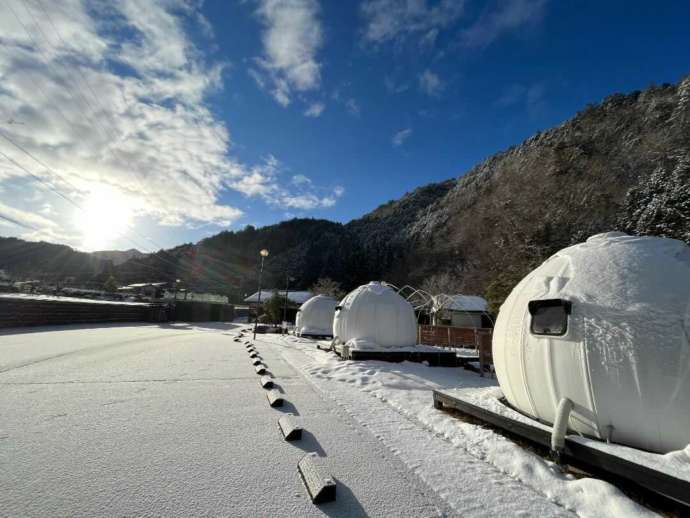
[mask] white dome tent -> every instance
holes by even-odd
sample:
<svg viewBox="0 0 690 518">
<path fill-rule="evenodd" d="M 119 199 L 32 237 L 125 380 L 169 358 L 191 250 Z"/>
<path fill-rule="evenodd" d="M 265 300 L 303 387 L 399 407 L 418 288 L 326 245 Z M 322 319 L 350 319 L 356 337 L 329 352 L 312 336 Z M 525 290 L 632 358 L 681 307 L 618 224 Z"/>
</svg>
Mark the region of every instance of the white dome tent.
<svg viewBox="0 0 690 518">
<path fill-rule="evenodd" d="M 410 303 L 403 298 L 391 287 L 379 282 L 371 282 L 356 289 L 348 294 L 340 303 L 336 309 L 333 325 L 333 335 L 336 343 L 347 344 L 357 348 L 364 348 L 368 347 L 385 348 L 407 347 L 416 345 L 417 326 L 414 311 Z"/>
<path fill-rule="evenodd" d="M 318 295 L 311 298 L 300 307 L 297 313 L 295 328 L 295 333 L 299 336 L 317 336 L 328 337 L 332 336 L 335 309 L 338 303 L 335 299 L 329 296 L 322 295 Z"/>
<path fill-rule="evenodd" d="M 501 308 L 493 335 L 493 354 L 498 381 L 509 403 L 525 414 L 549 424 L 567 419 L 568 428 L 585 435 L 660 453 L 685 448 L 690 439 L 690 247 L 677 240 L 652 237 L 634 237 L 619 233 L 593 235 L 587 242 L 561 250 L 524 278 L 514 289 Z M 556 413 L 560 403 L 565 413 Z"/>
</svg>

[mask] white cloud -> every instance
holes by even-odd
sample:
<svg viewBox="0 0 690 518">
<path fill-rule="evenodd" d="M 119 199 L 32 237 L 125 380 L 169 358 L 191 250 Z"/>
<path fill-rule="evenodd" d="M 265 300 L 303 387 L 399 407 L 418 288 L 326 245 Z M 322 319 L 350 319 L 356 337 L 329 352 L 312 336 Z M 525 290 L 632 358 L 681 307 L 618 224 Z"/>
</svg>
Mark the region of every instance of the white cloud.
<svg viewBox="0 0 690 518">
<path fill-rule="evenodd" d="M 304 113 L 305 116 L 314 118 L 318 117 L 322 114 L 325 109 L 325 105 L 321 102 L 317 102 L 310 105 Z"/>
<path fill-rule="evenodd" d="M 334 206 L 344 192 L 343 188 L 339 186 L 335 187 L 331 192 L 324 192 L 325 190 L 314 185 L 311 179 L 302 174 L 292 175 L 290 186 L 281 186 L 279 179 L 280 175 L 284 172 L 284 168 L 278 160 L 271 156 L 267 158 L 263 164 L 253 168 L 252 174 L 244 177 L 232 186 L 248 197 L 259 197 L 272 206 L 284 209 L 293 209 L 310 210 L 320 208 L 328 208 Z"/>
<path fill-rule="evenodd" d="M 259 0 L 257 14 L 264 28 L 262 35 L 263 55 L 255 61 L 268 78 L 257 83 L 266 85 L 276 101 L 285 106 L 290 104 L 293 91 L 303 92 L 319 89 L 321 78 L 321 65 L 318 61 L 316 55 L 322 44 L 322 31 L 319 16 L 320 9 L 317 0 Z"/>
<path fill-rule="evenodd" d="M 399 131 L 394 134 L 392 138 L 392 144 L 396 147 L 400 146 L 412 135 L 413 131 L 410 127 Z"/>
<path fill-rule="evenodd" d="M 419 77 L 419 86 L 422 91 L 423 92 L 430 96 L 439 96 L 445 88 L 445 84 L 438 75 L 428 69 L 426 69 Z"/>
<path fill-rule="evenodd" d="M 17 164 L 44 178 L 78 203 L 83 203 L 95 185 L 104 185 L 125 199 L 134 216 L 163 225 L 231 224 L 242 215 L 242 211 L 221 201 L 222 193 L 231 188 L 252 196 L 269 196 L 280 191 L 275 158 L 251 167 L 228 156 L 230 140 L 226 125 L 215 117 L 205 102 L 208 94 L 222 87 L 223 63 L 208 63 L 185 30 L 190 24 L 199 23 L 198 2 L 183 0 L 126 0 L 85 4 L 79 0 L 66 0 L 56 3 L 45 0 L 11 0 L 0 4 L 0 103 L 4 116 L 18 123 L 4 125 L 2 132 L 50 168 L 38 163 L 6 141 L 0 138 L 0 150 L 17 163 L 11 164 L 0 155 L 0 183 L 5 187 L 33 180 Z M 318 83 L 318 69 L 308 73 L 309 67 L 288 67 L 284 73 L 295 88 L 306 88 Z M 34 220 L 34 225 L 58 238 L 51 221 L 66 229 L 72 215 L 54 206 L 55 217 Z M 264 2 L 267 14 L 276 11 L 275 2 Z M 15 210 L 29 211 L 19 206 L 26 201 L 12 200 Z"/>
<path fill-rule="evenodd" d="M 510 31 L 537 23 L 542 19 L 547 0 L 505 0 L 499 3 L 496 10 L 486 12 L 481 16 L 469 27 L 462 32 L 461 41 L 465 46 L 482 48 L 489 45 L 503 34 Z"/>
<path fill-rule="evenodd" d="M 298 174 L 299 175 L 294 175 L 291 180 L 294 185 L 299 185 L 310 184 L 313 182 L 308 177 L 304 175 Z"/>
<path fill-rule="evenodd" d="M 440 30 L 449 27 L 462 16 L 464 9 L 464 0 L 442 0 L 438 2 L 423 0 L 365 0 L 362 4 L 360 10 L 365 22 L 364 37 L 365 41 L 376 44 L 392 41 L 401 41 L 409 37 L 421 37 L 420 43 L 427 45 L 433 44 Z"/>
</svg>

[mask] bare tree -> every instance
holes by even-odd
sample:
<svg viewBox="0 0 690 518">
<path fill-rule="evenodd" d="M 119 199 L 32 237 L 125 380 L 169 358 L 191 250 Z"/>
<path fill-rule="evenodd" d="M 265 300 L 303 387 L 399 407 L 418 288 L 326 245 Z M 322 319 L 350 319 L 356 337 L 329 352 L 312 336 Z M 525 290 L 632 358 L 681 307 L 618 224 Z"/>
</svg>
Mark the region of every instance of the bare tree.
<svg viewBox="0 0 690 518">
<path fill-rule="evenodd" d="M 341 284 L 327 277 L 318 279 L 316 283 L 311 287 L 310 291 L 315 295 L 324 295 L 332 297 L 337 300 L 341 300 L 345 296 L 345 292 L 341 288 Z"/>
</svg>

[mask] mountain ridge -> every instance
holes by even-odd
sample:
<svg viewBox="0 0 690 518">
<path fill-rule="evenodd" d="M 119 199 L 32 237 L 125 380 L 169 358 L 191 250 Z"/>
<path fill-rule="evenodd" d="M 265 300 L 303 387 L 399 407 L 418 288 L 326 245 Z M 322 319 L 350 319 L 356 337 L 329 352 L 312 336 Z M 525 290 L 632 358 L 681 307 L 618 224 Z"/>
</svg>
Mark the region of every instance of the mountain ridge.
<svg viewBox="0 0 690 518">
<path fill-rule="evenodd" d="M 690 197 L 690 76 L 675 85 L 665 84 L 626 94 L 612 94 L 596 105 L 589 105 L 566 121 L 487 158 L 459 177 L 422 186 L 347 223 L 309 218 L 288 220 L 257 229 L 250 226 L 238 231 L 224 231 L 193 244 L 186 244 L 117 264 L 110 263 L 90 280 L 101 281 L 105 275 L 113 275 L 121 282 L 181 279 L 192 288 L 226 292 L 236 300 L 255 288 L 258 249 L 269 248 L 264 286 L 283 287 L 287 271 L 294 278 L 293 286 L 308 287 L 320 277 L 332 277 L 348 289 L 372 279 L 384 279 L 399 284 L 421 285 L 430 278 L 446 273 L 455 279 L 452 290 L 485 295 L 497 303 L 526 272 L 556 251 L 598 232 L 617 229 L 635 233 L 652 233 L 690 240 L 690 206 L 682 201 Z M 0 245 L 0 269 L 4 256 Z"/>
</svg>

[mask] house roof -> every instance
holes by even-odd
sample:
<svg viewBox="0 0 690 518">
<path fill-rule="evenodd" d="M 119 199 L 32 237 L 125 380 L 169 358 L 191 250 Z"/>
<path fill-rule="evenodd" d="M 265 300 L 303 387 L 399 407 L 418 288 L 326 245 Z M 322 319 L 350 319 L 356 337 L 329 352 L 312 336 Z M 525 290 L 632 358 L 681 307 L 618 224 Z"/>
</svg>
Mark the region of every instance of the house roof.
<svg viewBox="0 0 690 518">
<path fill-rule="evenodd" d="M 288 291 L 288 300 L 295 303 L 300 304 L 304 303 L 312 297 L 313 293 L 306 291 Z M 272 297 L 273 293 L 277 291 L 283 298 L 285 294 L 285 290 L 267 289 L 269 290 L 261 290 L 261 300 L 265 301 Z M 244 302 L 251 303 L 258 303 L 258 296 L 259 292 L 258 291 L 243 300 Z"/>
<path fill-rule="evenodd" d="M 440 309 L 455 311 L 482 312 L 487 311 L 488 303 L 483 297 L 478 296 L 455 294 L 457 295 L 448 295 L 442 294 L 435 297 L 435 306 Z"/>
<path fill-rule="evenodd" d="M 138 283 L 132 284 L 118 288 L 121 289 L 133 289 L 147 287 L 158 287 L 165 286 L 169 283 L 165 282 L 153 282 L 151 283 Z"/>
</svg>

